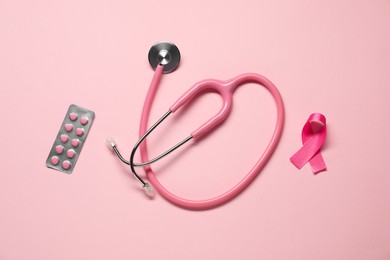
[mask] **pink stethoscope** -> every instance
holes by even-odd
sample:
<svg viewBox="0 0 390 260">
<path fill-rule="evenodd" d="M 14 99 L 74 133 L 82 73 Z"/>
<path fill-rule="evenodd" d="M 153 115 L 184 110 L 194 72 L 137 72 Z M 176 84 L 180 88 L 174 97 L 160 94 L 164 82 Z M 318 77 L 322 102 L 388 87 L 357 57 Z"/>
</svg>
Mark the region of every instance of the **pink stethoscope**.
<svg viewBox="0 0 390 260">
<path fill-rule="evenodd" d="M 277 145 L 280 139 L 284 122 L 284 106 L 282 98 L 279 92 L 272 82 L 260 75 L 252 73 L 248 73 L 240 75 L 230 80 L 225 81 L 215 80 L 206 80 L 198 82 L 183 94 L 156 123 L 147 130 L 147 124 L 153 100 L 155 96 L 162 74 L 173 71 L 177 66 L 180 60 L 180 53 L 177 47 L 173 43 L 167 42 L 158 42 L 149 50 L 149 61 L 155 72 L 145 100 L 142 112 L 139 132 L 140 138 L 132 150 L 129 162 L 118 151 L 115 141 L 111 138 L 107 139 L 107 143 L 110 149 L 114 151 L 121 161 L 130 166 L 131 170 L 136 178 L 142 185 L 145 191 L 148 196 L 154 196 L 154 192 L 153 187 L 167 200 L 178 206 L 190 209 L 204 209 L 216 207 L 228 201 L 238 195 L 258 174 L 271 156 Z M 272 95 L 275 101 L 277 109 L 277 119 L 275 128 L 271 139 L 265 150 L 257 162 L 241 181 L 229 190 L 221 195 L 209 199 L 199 200 L 193 200 L 182 198 L 168 191 L 158 180 L 155 173 L 149 165 L 164 157 L 192 139 L 197 141 L 219 124 L 228 116 L 232 108 L 233 98 L 232 96 L 235 89 L 242 84 L 251 82 L 260 84 L 266 88 Z M 223 105 L 220 111 L 214 116 L 194 131 L 186 138 L 159 156 L 151 160 L 148 159 L 147 147 L 144 141 L 149 134 L 163 121 L 170 115 L 189 102 L 195 97 L 206 91 L 214 91 L 219 93 L 222 97 Z M 139 176 L 135 171 L 135 167 L 143 167 L 150 184 Z M 135 153 L 139 146 L 142 163 L 133 163 Z"/>
</svg>

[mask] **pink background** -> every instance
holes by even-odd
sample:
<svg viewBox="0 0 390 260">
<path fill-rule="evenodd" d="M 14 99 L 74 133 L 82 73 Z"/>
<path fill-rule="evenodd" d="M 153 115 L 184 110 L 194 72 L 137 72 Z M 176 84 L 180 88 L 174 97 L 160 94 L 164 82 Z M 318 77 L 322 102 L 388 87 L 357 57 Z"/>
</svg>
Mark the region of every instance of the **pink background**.
<svg viewBox="0 0 390 260">
<path fill-rule="evenodd" d="M 1 150 L 0 197 L 0 259 L 300 259 L 358 259 L 381 260 L 390 259 L 390 195 L 389 154 L 390 22 L 390 0 L 298 1 L 265 1 L 253 0 L 231 1 L 126 1 L 116 0 L 56 1 L 40 0 L 34 1 L 0 0 L 0 144 Z M 159 196 L 152 200 L 147 199 L 125 165 L 121 164 L 105 146 L 106 136 L 114 136 L 126 157 L 137 138 L 140 113 L 147 88 L 153 74 L 146 59 L 150 45 L 160 40 L 170 40 L 177 44 L 182 54 L 182 63 L 177 71 L 164 77 L 151 113 L 152 122 L 162 115 L 181 93 L 194 83 L 205 78 L 228 79 L 245 72 L 257 72 L 271 79 L 282 93 L 286 108 L 285 129 L 280 143 L 274 155 L 258 177 L 240 196 L 223 206 L 207 211 L 189 211 L 174 206 Z M 178 195 L 198 199 L 218 195 L 239 181 L 258 158 L 272 133 L 275 116 L 273 100 L 263 88 L 250 84 L 236 90 L 233 112 L 224 124 L 201 141 L 190 145 L 154 166 L 162 183 Z M 96 118 L 73 174 L 67 175 L 46 168 L 44 163 L 68 107 L 72 103 L 94 110 Z M 217 111 L 221 103 L 217 94 L 206 94 L 167 121 L 149 140 L 150 156 L 156 155 L 184 137 Z M 322 153 L 329 170 L 314 176 L 307 165 L 299 172 L 288 159 L 301 145 L 300 134 L 307 117 L 314 112 L 322 112 L 328 119 L 328 137 Z"/>
</svg>

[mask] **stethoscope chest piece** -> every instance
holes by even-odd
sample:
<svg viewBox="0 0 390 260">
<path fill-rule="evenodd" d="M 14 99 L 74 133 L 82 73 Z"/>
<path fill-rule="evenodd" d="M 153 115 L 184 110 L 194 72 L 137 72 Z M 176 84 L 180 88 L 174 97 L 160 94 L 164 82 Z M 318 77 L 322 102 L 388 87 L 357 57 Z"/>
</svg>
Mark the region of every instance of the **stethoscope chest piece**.
<svg viewBox="0 0 390 260">
<path fill-rule="evenodd" d="M 148 54 L 148 58 L 149 62 L 153 69 L 155 69 L 159 65 L 163 65 L 163 73 L 169 73 L 175 70 L 177 67 L 180 61 L 180 52 L 176 45 L 170 42 L 165 41 L 161 41 L 153 45 L 150 49 Z"/>
</svg>

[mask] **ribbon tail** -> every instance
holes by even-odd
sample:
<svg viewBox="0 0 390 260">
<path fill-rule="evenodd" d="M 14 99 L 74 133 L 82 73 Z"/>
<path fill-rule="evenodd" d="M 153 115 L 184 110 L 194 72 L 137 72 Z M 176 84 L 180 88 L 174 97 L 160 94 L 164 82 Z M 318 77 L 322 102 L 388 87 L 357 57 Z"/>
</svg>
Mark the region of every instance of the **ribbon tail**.
<svg viewBox="0 0 390 260">
<path fill-rule="evenodd" d="M 316 153 L 317 153 L 321 146 L 322 145 L 318 145 L 318 138 L 313 138 L 309 139 L 290 159 L 291 162 L 299 169 L 301 169 L 307 162 L 311 160 Z"/>
<path fill-rule="evenodd" d="M 313 173 L 317 173 L 326 170 L 327 167 L 322 156 L 320 152 L 316 153 L 313 158 L 311 158 L 309 162 L 311 166 Z"/>
</svg>

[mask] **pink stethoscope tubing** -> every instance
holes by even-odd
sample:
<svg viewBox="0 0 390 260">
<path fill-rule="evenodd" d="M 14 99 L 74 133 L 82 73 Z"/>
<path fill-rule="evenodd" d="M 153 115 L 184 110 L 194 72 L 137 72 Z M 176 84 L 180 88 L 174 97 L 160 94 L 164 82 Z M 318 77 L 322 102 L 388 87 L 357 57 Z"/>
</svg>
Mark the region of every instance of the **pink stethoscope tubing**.
<svg viewBox="0 0 390 260">
<path fill-rule="evenodd" d="M 182 198 L 168 191 L 158 180 L 155 173 L 149 165 L 144 167 L 148 179 L 155 189 L 166 199 L 172 203 L 181 207 L 191 209 L 204 209 L 216 207 L 228 201 L 239 194 L 258 174 L 264 166 L 274 151 L 280 139 L 284 122 L 284 106 L 282 98 L 279 92 L 272 82 L 260 75 L 249 73 L 243 74 L 231 80 L 226 81 L 208 80 L 202 81 L 194 85 L 187 91 L 171 106 L 170 111 L 173 113 L 182 106 L 190 101 L 197 95 L 206 90 L 211 90 L 216 91 L 221 95 L 223 102 L 223 106 L 219 112 L 196 130 L 191 133 L 192 137 L 196 140 L 200 138 L 224 120 L 228 115 L 232 108 L 232 96 L 235 89 L 240 85 L 247 82 L 255 82 L 265 87 L 272 95 L 275 101 L 277 109 L 277 119 L 274 131 L 270 141 L 262 155 L 253 167 L 240 182 L 224 193 L 213 198 L 201 200 L 193 200 Z M 159 65 L 156 69 L 145 100 L 142 112 L 139 132 L 140 138 L 146 133 L 148 121 L 152 104 L 163 72 L 163 66 Z M 141 162 L 148 162 L 148 155 L 146 142 L 143 142 L 140 146 Z"/>
</svg>

